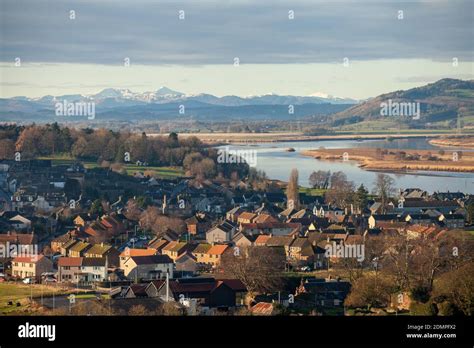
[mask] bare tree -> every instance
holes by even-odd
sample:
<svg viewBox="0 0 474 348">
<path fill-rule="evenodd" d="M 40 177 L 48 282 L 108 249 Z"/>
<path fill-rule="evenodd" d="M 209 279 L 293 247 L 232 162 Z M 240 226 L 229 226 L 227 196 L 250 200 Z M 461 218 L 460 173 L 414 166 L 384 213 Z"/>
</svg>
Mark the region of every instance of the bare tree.
<svg viewBox="0 0 474 348">
<path fill-rule="evenodd" d="M 311 186 L 311 187 L 316 188 L 324 189 L 328 187 L 329 183 L 330 175 L 330 171 L 325 171 L 320 170 L 316 171 L 313 171 L 310 176 L 309 178 L 309 182 Z"/>
<path fill-rule="evenodd" d="M 390 197 L 394 196 L 395 192 L 394 181 L 391 177 L 385 174 L 378 173 L 376 179 L 374 183 L 374 194 L 378 196 L 381 202 L 382 206 L 382 212 L 385 213 L 386 211 L 386 205 L 389 201 Z"/>
<path fill-rule="evenodd" d="M 299 175 L 298 170 L 294 168 L 291 172 L 287 188 L 287 193 L 286 191 L 287 197 L 288 207 L 291 207 L 295 209 L 299 209 L 299 185 L 298 187 Z"/>
<path fill-rule="evenodd" d="M 281 274 L 284 270 L 286 261 L 285 252 L 279 248 L 263 247 L 255 247 L 251 247 L 235 249 L 239 252 L 230 252 L 223 255 L 220 267 L 225 274 L 238 279 L 242 281 L 250 293 L 275 291 L 281 289 L 282 283 Z"/>
<path fill-rule="evenodd" d="M 354 194 L 354 182 L 347 180 L 347 176 L 342 172 L 339 171 L 332 174 L 330 180 L 331 183 L 330 188 L 325 195 L 325 199 L 327 203 L 335 204 L 341 208 L 347 207 L 349 204 L 353 202 Z"/>
<path fill-rule="evenodd" d="M 359 278 L 353 282 L 350 293 L 345 301 L 345 305 L 351 307 L 365 307 L 369 308 L 374 307 L 386 307 L 390 302 L 390 296 L 393 292 L 393 287 L 390 282 L 386 279 L 374 276 L 375 275 L 366 275 Z"/>
</svg>

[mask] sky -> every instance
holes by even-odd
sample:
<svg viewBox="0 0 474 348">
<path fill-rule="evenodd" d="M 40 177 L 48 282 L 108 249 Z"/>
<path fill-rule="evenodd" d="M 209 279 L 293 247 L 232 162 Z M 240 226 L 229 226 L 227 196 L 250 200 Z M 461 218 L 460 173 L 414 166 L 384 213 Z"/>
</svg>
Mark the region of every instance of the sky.
<svg viewBox="0 0 474 348">
<path fill-rule="evenodd" d="M 249 96 L 272 93 L 288 95 L 309 95 L 320 92 L 343 97 L 363 99 L 387 92 L 419 86 L 447 77 L 474 80 L 474 0 L 413 0 L 409 1 L 381 0 L 291 0 L 258 1 L 238 0 L 203 1 L 121 0 L 85 0 L 78 2 L 63 0 L 1 0 L 0 17 L 0 97 L 81 94 L 96 93 L 105 88 L 126 88 L 139 92 L 155 90 L 163 86 L 188 94 L 209 93 L 220 96 L 227 95 Z"/>
</svg>

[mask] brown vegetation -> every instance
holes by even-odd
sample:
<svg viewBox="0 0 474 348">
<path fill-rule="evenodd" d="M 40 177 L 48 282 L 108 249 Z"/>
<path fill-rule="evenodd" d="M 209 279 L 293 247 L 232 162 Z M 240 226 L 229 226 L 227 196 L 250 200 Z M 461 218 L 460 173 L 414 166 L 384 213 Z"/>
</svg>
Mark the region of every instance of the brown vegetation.
<svg viewBox="0 0 474 348">
<path fill-rule="evenodd" d="M 347 159 L 351 161 L 357 161 L 360 167 L 369 170 L 379 170 L 398 171 L 415 170 L 438 171 L 465 172 L 474 172 L 474 153 L 457 151 L 449 151 L 441 150 L 437 152 L 426 150 L 388 149 L 366 148 L 328 149 L 321 149 L 304 151 L 301 154 L 323 160 L 343 160 L 345 152 L 348 154 Z"/>
<path fill-rule="evenodd" d="M 457 147 L 474 148 L 474 136 L 453 136 L 451 137 L 443 137 L 430 140 L 429 143 L 436 146 L 447 147 Z"/>
</svg>

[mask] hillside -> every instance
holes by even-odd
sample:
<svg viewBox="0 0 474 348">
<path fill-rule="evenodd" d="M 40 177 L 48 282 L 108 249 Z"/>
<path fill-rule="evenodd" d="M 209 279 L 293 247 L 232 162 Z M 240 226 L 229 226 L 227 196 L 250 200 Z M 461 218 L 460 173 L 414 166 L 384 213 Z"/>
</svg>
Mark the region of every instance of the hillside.
<svg viewBox="0 0 474 348">
<path fill-rule="evenodd" d="M 349 108 L 331 116 L 331 122 L 333 126 L 345 129 L 353 129 L 378 126 L 382 129 L 398 127 L 405 128 L 458 128 L 458 121 L 461 128 L 474 128 L 474 80 L 465 81 L 454 79 L 443 79 L 431 84 L 403 91 L 397 91 L 381 95 Z M 394 107 L 398 103 L 419 103 L 419 118 L 413 113 L 406 114 L 394 112 L 388 115 L 386 111 L 390 106 Z M 413 104 L 415 111 L 417 106 Z"/>
</svg>

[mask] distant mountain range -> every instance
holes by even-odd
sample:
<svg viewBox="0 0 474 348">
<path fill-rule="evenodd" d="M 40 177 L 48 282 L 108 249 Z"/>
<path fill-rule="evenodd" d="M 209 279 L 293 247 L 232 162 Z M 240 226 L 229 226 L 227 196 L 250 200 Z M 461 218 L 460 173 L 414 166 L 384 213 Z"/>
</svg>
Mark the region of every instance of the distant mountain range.
<svg viewBox="0 0 474 348">
<path fill-rule="evenodd" d="M 387 102 L 400 103 L 419 103 L 420 117 L 402 115 L 391 119 L 404 124 L 413 125 L 418 128 L 433 124 L 441 124 L 450 128 L 459 116 L 463 116 L 463 122 L 474 122 L 474 81 L 467 81 L 452 79 L 443 79 L 426 86 L 388 93 L 360 102 L 352 99 L 335 97 L 321 93 L 316 93 L 310 96 L 287 96 L 272 94 L 246 97 L 232 96 L 219 97 L 209 94 L 189 95 L 164 87 L 152 92 L 135 93 L 128 89 L 107 88 L 96 94 L 88 95 L 75 94 L 58 96 L 46 96 L 39 98 L 16 97 L 0 99 L 0 121 L 9 122 L 21 122 L 84 121 L 84 119 L 65 116 L 55 116 L 55 103 L 93 102 L 95 106 L 95 122 L 106 121 L 127 121 L 131 122 L 188 119 L 204 121 L 261 120 L 291 120 L 302 118 L 310 118 L 317 122 L 326 123 L 336 127 L 380 120 L 388 117 L 381 114 L 382 105 Z"/>
<path fill-rule="evenodd" d="M 209 94 L 188 95 L 162 86 L 157 91 L 136 93 L 128 89 L 121 89 L 107 88 L 96 94 L 86 95 L 75 94 L 58 96 L 49 95 L 39 98 L 16 97 L 0 99 L 0 121 L 21 121 L 38 119 L 50 121 L 58 117 L 54 114 L 55 103 L 95 102 L 95 113 L 101 118 L 109 120 L 116 119 L 170 119 L 187 116 L 202 119 L 222 119 L 247 117 L 251 119 L 258 118 L 274 118 L 278 119 L 304 116 L 316 114 L 326 115 L 343 110 L 357 102 L 356 100 L 320 94 L 313 96 L 284 96 L 273 94 L 246 97 L 232 96 L 219 97 Z M 289 105 L 293 105 L 293 113 L 289 112 Z"/>
<path fill-rule="evenodd" d="M 381 95 L 346 109 L 331 116 L 330 119 L 334 126 L 338 126 L 384 119 L 388 117 L 399 120 L 404 123 L 416 123 L 423 127 L 429 124 L 443 123 L 447 126 L 453 126 L 460 115 L 465 126 L 474 122 L 474 80 L 442 79 L 437 82 L 403 91 L 397 91 Z M 389 105 L 394 105 L 404 103 L 419 103 L 420 110 L 419 117 L 415 117 L 412 115 L 396 115 L 388 116 L 381 113 L 383 107 Z"/>
</svg>

